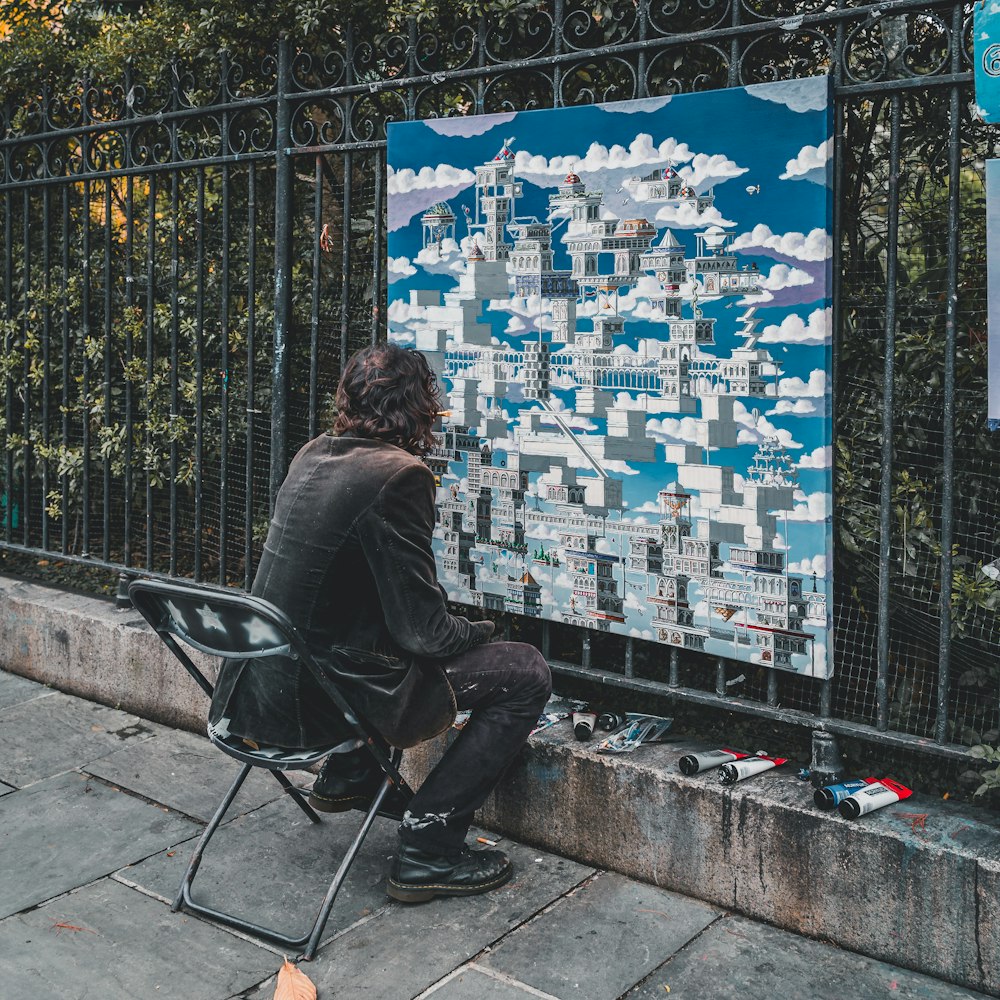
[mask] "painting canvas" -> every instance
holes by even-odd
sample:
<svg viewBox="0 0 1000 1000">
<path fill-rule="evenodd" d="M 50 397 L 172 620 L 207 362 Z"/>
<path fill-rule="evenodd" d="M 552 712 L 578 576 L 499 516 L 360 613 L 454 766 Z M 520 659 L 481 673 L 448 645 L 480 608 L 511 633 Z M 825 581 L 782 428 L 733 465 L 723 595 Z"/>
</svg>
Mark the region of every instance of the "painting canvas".
<svg viewBox="0 0 1000 1000">
<path fill-rule="evenodd" d="M 442 584 L 456 602 L 572 624 L 819 677 L 831 674 L 830 164 L 832 123 L 827 78 L 607 104 L 391 124 L 388 143 L 389 335 L 393 341 L 425 351 L 447 400 L 438 446 L 428 460 L 440 484 L 434 545 Z"/>
</svg>

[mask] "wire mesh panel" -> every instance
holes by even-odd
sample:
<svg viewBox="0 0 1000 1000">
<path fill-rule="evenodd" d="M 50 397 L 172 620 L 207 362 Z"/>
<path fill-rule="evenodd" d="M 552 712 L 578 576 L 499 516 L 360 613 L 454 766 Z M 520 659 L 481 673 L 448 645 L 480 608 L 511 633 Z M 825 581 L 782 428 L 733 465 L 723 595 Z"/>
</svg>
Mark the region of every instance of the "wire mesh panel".
<svg viewBox="0 0 1000 1000">
<path fill-rule="evenodd" d="M 409 20 L 378 38 L 347 26 L 332 48 L 285 43 L 259 66 L 235 66 L 225 56 L 157 80 L 85 81 L 74 94 L 32 96 L 2 113 L 0 192 L 3 435 L 0 543 L 7 550 L 249 587 L 274 491 L 294 450 L 327 426 L 342 358 L 384 332 L 387 288 L 385 122 L 622 100 L 830 73 L 835 97 L 835 229 L 831 243 L 835 328 L 835 674 L 827 683 L 670 651 L 640 640 L 588 635 L 565 625 L 509 622 L 568 672 L 631 688 L 911 746 L 935 745 L 944 754 L 998 733 L 996 587 L 978 568 L 996 555 L 998 439 L 986 431 L 984 159 L 994 155 L 992 135 L 971 118 L 971 4 L 768 0 L 629 0 L 595 11 L 588 3 L 553 1 L 488 17 L 444 11 L 434 23 Z"/>
</svg>

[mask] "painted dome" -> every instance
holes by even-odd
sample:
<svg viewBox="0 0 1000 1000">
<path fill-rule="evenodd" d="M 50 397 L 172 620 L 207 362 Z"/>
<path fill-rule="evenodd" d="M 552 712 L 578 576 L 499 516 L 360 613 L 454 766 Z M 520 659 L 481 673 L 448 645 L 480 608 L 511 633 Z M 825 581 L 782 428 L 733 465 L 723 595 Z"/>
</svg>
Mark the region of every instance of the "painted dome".
<svg viewBox="0 0 1000 1000">
<path fill-rule="evenodd" d="M 439 219 L 449 219 L 454 220 L 455 216 L 448 203 L 444 201 L 440 201 L 427 210 L 422 217 L 424 220 Z"/>
</svg>

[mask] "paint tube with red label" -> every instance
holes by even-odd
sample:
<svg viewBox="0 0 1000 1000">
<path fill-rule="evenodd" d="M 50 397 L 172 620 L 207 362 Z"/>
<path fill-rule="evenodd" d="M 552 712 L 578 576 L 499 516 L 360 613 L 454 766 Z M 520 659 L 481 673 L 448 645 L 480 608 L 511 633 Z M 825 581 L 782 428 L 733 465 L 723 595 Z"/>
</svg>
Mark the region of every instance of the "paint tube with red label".
<svg viewBox="0 0 1000 1000">
<path fill-rule="evenodd" d="M 814 802 L 821 810 L 832 810 L 838 806 L 840 802 L 855 792 L 877 781 L 878 780 L 872 777 L 857 779 L 817 788 L 814 793 Z"/>
<path fill-rule="evenodd" d="M 746 759 L 752 755 L 724 748 L 716 750 L 705 751 L 686 755 L 680 759 L 679 764 L 680 770 L 687 775 L 691 775 L 718 767 L 729 762 Z"/>
<path fill-rule="evenodd" d="M 838 808 L 841 815 L 848 819 L 855 819 L 861 816 L 912 796 L 912 790 L 890 779 L 886 778 L 874 782 L 849 796 L 839 803 Z"/>
<path fill-rule="evenodd" d="M 758 755 L 731 763 L 724 764 L 720 769 L 720 781 L 724 784 L 732 784 L 751 776 L 781 765 L 787 762 L 787 758 L 773 757 L 758 753 Z"/>
</svg>

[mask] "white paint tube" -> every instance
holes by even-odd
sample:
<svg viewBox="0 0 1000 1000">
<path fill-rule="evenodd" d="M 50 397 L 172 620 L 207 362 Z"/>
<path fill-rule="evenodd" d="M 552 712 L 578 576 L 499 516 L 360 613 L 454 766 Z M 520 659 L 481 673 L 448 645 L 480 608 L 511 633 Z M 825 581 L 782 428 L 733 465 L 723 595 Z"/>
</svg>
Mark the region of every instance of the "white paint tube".
<svg viewBox="0 0 1000 1000">
<path fill-rule="evenodd" d="M 839 814 L 848 819 L 854 819 L 912 796 L 912 790 L 890 779 L 881 779 L 854 793 L 841 801 L 838 806 Z"/>
<path fill-rule="evenodd" d="M 719 749 L 685 755 L 680 759 L 679 764 L 681 772 L 687 775 L 693 775 L 719 766 L 730 762 L 745 759 L 751 755 L 727 749 Z"/>
<path fill-rule="evenodd" d="M 722 784 L 732 784 L 751 776 L 781 765 L 786 762 L 787 758 L 781 758 L 760 755 L 721 765 L 719 777 Z"/>
<path fill-rule="evenodd" d="M 590 712 L 574 712 L 572 716 L 572 720 L 575 738 L 579 741 L 585 741 L 591 739 L 597 720 L 597 714 Z"/>
</svg>

